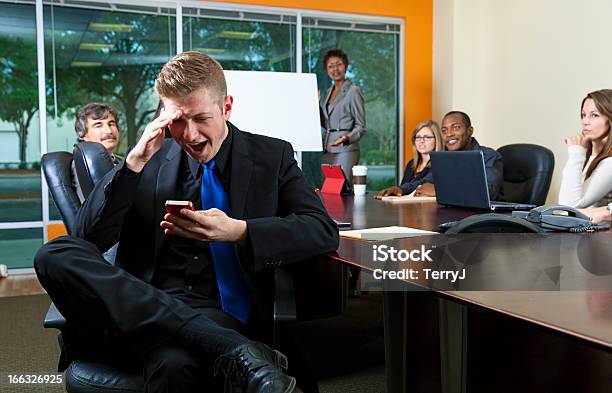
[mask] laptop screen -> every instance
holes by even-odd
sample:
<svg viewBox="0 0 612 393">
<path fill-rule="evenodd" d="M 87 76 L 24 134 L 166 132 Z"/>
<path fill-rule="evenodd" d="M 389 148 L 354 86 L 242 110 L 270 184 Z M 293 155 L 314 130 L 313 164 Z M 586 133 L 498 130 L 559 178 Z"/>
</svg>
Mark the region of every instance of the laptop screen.
<svg viewBox="0 0 612 393">
<path fill-rule="evenodd" d="M 434 152 L 430 153 L 432 165 L 432 170 L 437 201 L 439 204 L 453 206 L 486 209 L 491 209 L 490 201 L 487 184 L 483 153 L 479 150 L 461 151 Z"/>
</svg>

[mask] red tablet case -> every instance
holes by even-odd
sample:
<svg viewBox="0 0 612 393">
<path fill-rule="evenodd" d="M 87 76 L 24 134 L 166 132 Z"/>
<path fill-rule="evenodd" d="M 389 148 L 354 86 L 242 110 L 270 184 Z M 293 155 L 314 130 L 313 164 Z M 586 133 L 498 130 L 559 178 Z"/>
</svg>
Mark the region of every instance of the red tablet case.
<svg viewBox="0 0 612 393">
<path fill-rule="evenodd" d="M 350 186 L 340 166 L 336 164 L 334 165 L 326 164 L 322 164 L 321 168 L 325 177 L 321 192 L 326 193 L 338 194 L 345 193 L 350 193 Z"/>
</svg>

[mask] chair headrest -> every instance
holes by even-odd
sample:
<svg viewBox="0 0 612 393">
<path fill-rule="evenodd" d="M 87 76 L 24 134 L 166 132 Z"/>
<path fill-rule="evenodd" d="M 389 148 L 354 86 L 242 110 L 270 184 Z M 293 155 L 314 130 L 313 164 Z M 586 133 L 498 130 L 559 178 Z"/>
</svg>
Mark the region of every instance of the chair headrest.
<svg viewBox="0 0 612 393">
<path fill-rule="evenodd" d="M 516 182 L 521 182 L 533 177 L 539 173 L 545 173 L 552 172 L 554 168 L 554 154 L 548 148 L 533 144 L 511 144 L 500 147 L 497 151 L 502 155 L 504 166 L 504 179 Z"/>
<path fill-rule="evenodd" d="M 94 187 L 114 166 L 113 160 L 107 150 L 102 144 L 95 142 L 89 142 L 83 141 L 76 144 L 73 151 L 73 157 L 76 173 L 81 190 L 85 199 L 90 194 Z"/>
</svg>

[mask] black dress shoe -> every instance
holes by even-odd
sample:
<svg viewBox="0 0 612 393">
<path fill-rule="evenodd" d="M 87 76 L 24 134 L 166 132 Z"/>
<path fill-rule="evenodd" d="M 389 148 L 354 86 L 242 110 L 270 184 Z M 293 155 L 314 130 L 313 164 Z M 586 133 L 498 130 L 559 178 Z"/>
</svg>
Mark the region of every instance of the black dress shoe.
<svg viewBox="0 0 612 393">
<path fill-rule="evenodd" d="M 281 352 L 271 349 L 263 343 L 251 342 L 240 346 L 216 359 L 215 366 L 215 376 L 222 372 L 225 377 L 225 393 L 292 393 L 296 384 L 295 378 L 288 376 L 285 372 L 288 366 L 287 358 Z"/>
</svg>

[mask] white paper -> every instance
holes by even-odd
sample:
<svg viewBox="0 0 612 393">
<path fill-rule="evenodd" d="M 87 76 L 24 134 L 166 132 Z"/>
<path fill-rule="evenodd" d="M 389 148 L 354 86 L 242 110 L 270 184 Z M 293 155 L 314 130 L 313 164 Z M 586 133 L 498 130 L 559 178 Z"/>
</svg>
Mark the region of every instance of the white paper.
<svg viewBox="0 0 612 393">
<path fill-rule="evenodd" d="M 400 238 L 413 237 L 427 235 L 437 234 L 439 233 L 430 231 L 407 227 L 397 226 L 391 226 L 387 227 L 382 227 L 354 230 L 339 231 L 340 237 L 365 240 L 387 240 Z"/>
</svg>

